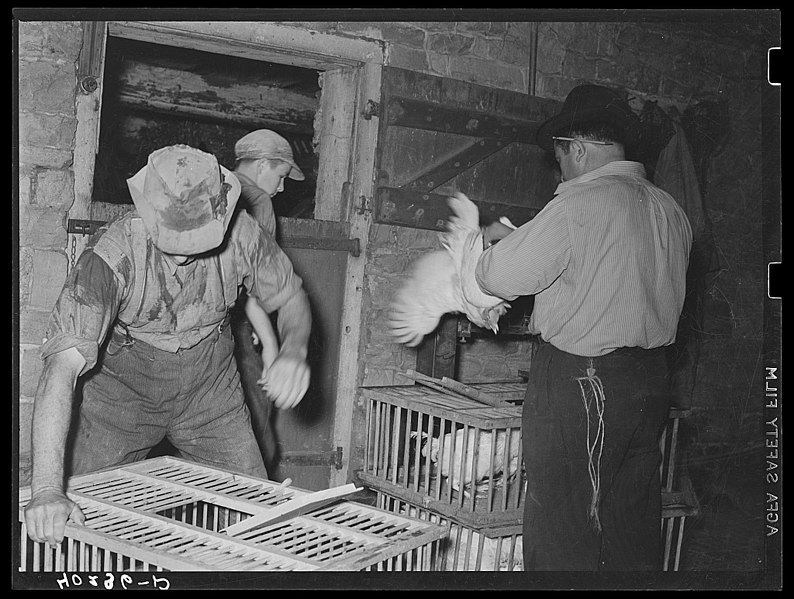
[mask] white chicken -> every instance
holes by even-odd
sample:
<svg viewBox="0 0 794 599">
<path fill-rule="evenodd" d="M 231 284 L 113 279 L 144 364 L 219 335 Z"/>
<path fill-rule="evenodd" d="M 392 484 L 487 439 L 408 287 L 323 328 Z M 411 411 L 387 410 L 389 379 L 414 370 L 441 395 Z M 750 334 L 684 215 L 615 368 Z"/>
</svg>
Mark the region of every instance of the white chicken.
<svg viewBox="0 0 794 599">
<path fill-rule="evenodd" d="M 438 235 L 444 249 L 421 256 L 413 263 L 411 272 L 408 278 L 395 294 L 391 304 L 387 323 L 392 334 L 399 342 L 411 347 L 419 345 L 423 338 L 437 327 L 442 316 L 449 313 L 463 313 L 475 325 L 498 332 L 498 321 L 509 308 L 509 304 L 500 298 L 482 292 L 473 275 L 479 258 L 483 251 L 483 239 L 479 224 L 479 212 L 477 206 L 463 193 L 457 192 L 447 200 L 453 214 L 448 221 L 446 230 Z"/>
<path fill-rule="evenodd" d="M 504 473 L 505 459 L 505 443 L 508 437 L 506 429 L 492 430 L 485 430 L 469 427 L 466 443 L 466 454 L 462 482 L 464 487 L 476 484 Z M 464 428 L 460 428 L 455 432 L 454 445 L 454 455 L 450 461 L 453 441 L 451 432 L 444 435 L 440 469 L 441 475 L 449 479 L 451 470 L 451 485 L 456 491 L 460 491 L 461 484 L 461 465 L 464 443 Z M 507 472 L 509 478 L 518 471 L 521 451 L 520 429 L 507 429 L 511 431 L 509 436 L 510 442 Z M 429 443 L 424 443 L 421 452 L 424 457 L 428 457 L 432 463 L 439 463 L 440 442 L 438 437 L 432 437 Z M 476 468 L 474 468 L 474 447 L 478 446 Z M 493 445 L 494 431 L 496 435 L 496 446 Z M 422 433 L 423 438 L 428 437 L 427 433 Z M 493 467 L 491 463 L 493 453 Z M 471 478 L 474 470 L 474 479 Z"/>
</svg>

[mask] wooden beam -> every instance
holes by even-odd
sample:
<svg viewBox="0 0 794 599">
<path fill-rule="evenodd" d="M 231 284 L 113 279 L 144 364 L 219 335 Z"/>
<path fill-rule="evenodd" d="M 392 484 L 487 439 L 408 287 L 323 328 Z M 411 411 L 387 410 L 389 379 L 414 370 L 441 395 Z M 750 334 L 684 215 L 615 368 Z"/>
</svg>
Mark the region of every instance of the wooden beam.
<svg viewBox="0 0 794 599">
<path fill-rule="evenodd" d="M 279 23 L 264 21 L 113 21 L 109 22 L 110 35 L 149 42 L 188 48 L 221 54 L 321 70 L 358 66 L 364 63 L 383 63 L 383 43 L 376 40 L 365 40 L 307 29 L 302 22 L 291 23 Z"/>
<path fill-rule="evenodd" d="M 400 188 L 378 187 L 373 208 L 373 218 L 376 223 L 442 231 L 445 227 L 445 222 L 451 214 L 446 195 L 417 192 Z M 538 208 L 519 206 L 472 200 L 479 208 L 482 222 L 492 222 L 502 216 L 507 216 L 517 227 L 532 219 L 539 211 Z"/>
<path fill-rule="evenodd" d="M 140 61 L 124 60 L 120 67 L 117 82 L 117 99 L 122 104 L 160 112 L 183 114 L 217 121 L 256 126 L 272 127 L 297 133 L 312 134 L 315 115 L 319 106 L 319 100 L 287 89 L 249 82 L 238 83 L 233 80 L 225 80 L 220 76 L 211 81 L 197 73 Z"/>
<path fill-rule="evenodd" d="M 431 191 L 505 147 L 508 142 L 496 139 L 480 139 L 472 141 L 469 146 L 451 156 L 445 158 L 439 163 L 434 165 L 408 184 L 402 186 L 402 188 L 414 191 Z"/>
<path fill-rule="evenodd" d="M 535 143 L 535 134 L 541 122 L 524 121 L 512 118 L 467 109 L 444 106 L 428 102 L 403 98 L 392 98 L 388 100 L 387 121 L 389 125 L 478 137 L 483 137 L 527 143 Z"/>
</svg>

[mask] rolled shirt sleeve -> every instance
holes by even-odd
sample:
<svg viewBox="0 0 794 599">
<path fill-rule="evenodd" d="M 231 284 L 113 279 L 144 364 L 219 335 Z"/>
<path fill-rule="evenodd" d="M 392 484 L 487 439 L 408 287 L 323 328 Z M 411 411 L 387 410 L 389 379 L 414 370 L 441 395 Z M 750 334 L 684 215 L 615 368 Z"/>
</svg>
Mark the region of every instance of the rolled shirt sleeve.
<svg viewBox="0 0 794 599">
<path fill-rule="evenodd" d="M 235 228 L 236 235 L 232 239 L 240 246 L 237 255 L 239 271 L 242 275 L 241 280 L 249 295 L 257 298 L 264 309 L 269 313 L 276 311 L 287 302 L 294 294 L 302 291 L 303 285 L 301 277 L 295 272 L 291 261 L 277 243 L 274 237 L 261 227 L 247 214 L 239 214 L 240 226 Z"/>
<path fill-rule="evenodd" d="M 40 349 L 42 359 L 75 346 L 86 361 L 83 373 L 95 366 L 99 348 L 102 344 L 118 312 L 122 299 L 122 287 L 115 274 L 103 259 L 90 250 L 82 254 L 69 274 L 49 319 L 45 340 Z"/>
</svg>

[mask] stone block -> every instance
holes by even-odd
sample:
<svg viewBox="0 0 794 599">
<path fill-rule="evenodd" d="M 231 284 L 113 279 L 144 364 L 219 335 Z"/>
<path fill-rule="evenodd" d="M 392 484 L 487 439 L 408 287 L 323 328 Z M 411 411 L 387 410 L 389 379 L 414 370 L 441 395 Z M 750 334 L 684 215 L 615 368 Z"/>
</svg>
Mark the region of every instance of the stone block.
<svg viewBox="0 0 794 599">
<path fill-rule="evenodd" d="M 19 155 L 20 164 L 26 164 L 40 166 L 50 168 L 66 168 L 72 165 L 73 161 L 73 154 L 71 148 L 66 147 L 62 148 L 41 147 L 26 145 L 20 145 L 18 157 Z"/>
<path fill-rule="evenodd" d="M 558 75 L 562 73 L 562 67 L 566 52 L 563 46 L 560 44 L 555 36 L 546 35 L 542 36 L 539 35 L 536 67 L 538 72 L 550 75 Z"/>
<path fill-rule="evenodd" d="M 417 27 L 410 23 L 389 22 L 385 22 L 379 24 L 383 40 L 393 42 L 408 47 L 421 49 L 424 48 L 426 33 L 423 29 Z"/>
<path fill-rule="evenodd" d="M 80 21 L 20 21 L 18 29 L 18 45 L 20 57 L 44 58 L 72 62 L 77 61 L 82 45 L 82 26 Z"/>
<path fill-rule="evenodd" d="M 31 196 L 32 178 L 25 165 L 19 164 L 19 186 L 18 191 L 19 195 L 19 199 L 18 203 L 20 207 L 27 206 L 30 202 Z"/>
<path fill-rule="evenodd" d="M 75 64 L 63 65 L 42 61 L 38 62 L 20 61 L 19 66 L 19 108 L 24 111 L 63 114 L 70 115 L 74 113 L 76 82 Z"/>
<path fill-rule="evenodd" d="M 388 55 L 388 65 L 401 68 L 422 72 L 427 72 L 429 68 L 428 58 L 425 51 L 394 44 L 389 46 Z"/>
<path fill-rule="evenodd" d="M 455 33 L 446 32 L 442 33 L 432 33 L 428 35 L 428 50 L 442 54 L 453 54 L 464 55 L 470 53 L 474 45 L 475 38 L 471 36 Z"/>
<path fill-rule="evenodd" d="M 37 206 L 59 208 L 68 210 L 74 201 L 74 178 L 72 170 L 64 170 L 44 169 L 39 171 L 36 179 L 35 192 L 33 200 Z"/>
<path fill-rule="evenodd" d="M 431 73 L 441 76 L 448 76 L 449 72 L 449 56 L 445 54 L 440 54 L 429 51 L 427 53 L 427 58 L 429 65 L 429 69 Z"/>
<path fill-rule="evenodd" d="M 18 263 L 19 273 L 19 305 L 22 307 L 29 305 L 32 278 L 33 258 L 33 252 L 32 248 L 20 246 Z"/>
<path fill-rule="evenodd" d="M 487 59 L 490 57 L 490 53 L 492 40 L 486 38 L 480 37 L 474 37 L 474 43 L 470 51 L 471 56 Z"/>
<path fill-rule="evenodd" d="M 34 397 L 39 380 L 43 367 L 43 363 L 40 356 L 39 348 L 36 346 L 28 346 L 21 349 L 20 368 L 20 396 Z"/>
<path fill-rule="evenodd" d="M 529 64 L 531 50 L 528 44 L 524 40 L 516 41 L 498 39 L 490 41 L 490 48 L 489 57 L 502 62 L 523 67 Z"/>
<path fill-rule="evenodd" d="M 64 226 L 65 216 L 65 211 L 60 211 L 48 209 L 44 209 L 34 206 L 20 206 L 19 219 L 19 242 L 21 246 L 27 246 L 38 249 L 52 249 L 56 250 L 65 248 L 67 243 L 67 233 Z"/>
<path fill-rule="evenodd" d="M 474 21 L 472 22 L 457 22 L 456 27 L 456 31 L 463 33 L 470 33 L 474 34 L 487 35 L 491 28 L 491 23 L 486 21 Z"/>
<path fill-rule="evenodd" d="M 48 311 L 26 308 L 20 310 L 19 329 L 19 344 L 30 344 L 34 345 L 43 343 L 50 314 Z"/>
<path fill-rule="evenodd" d="M 19 115 L 19 128 L 20 160 L 27 163 L 40 164 L 31 153 L 31 146 L 44 149 L 50 152 L 57 151 L 68 151 L 71 156 L 77 124 L 76 118 L 72 116 L 58 115 L 50 115 L 21 111 Z"/>
<path fill-rule="evenodd" d="M 589 80 L 595 80 L 597 69 L 597 60 L 592 58 L 587 57 L 577 52 L 568 51 L 566 52 L 562 68 L 562 74 L 568 77 Z"/>
<path fill-rule="evenodd" d="M 59 295 L 67 274 L 67 258 L 63 252 L 39 250 L 33 250 L 32 255 L 31 288 L 30 307 L 42 310 L 51 310 Z"/>
</svg>

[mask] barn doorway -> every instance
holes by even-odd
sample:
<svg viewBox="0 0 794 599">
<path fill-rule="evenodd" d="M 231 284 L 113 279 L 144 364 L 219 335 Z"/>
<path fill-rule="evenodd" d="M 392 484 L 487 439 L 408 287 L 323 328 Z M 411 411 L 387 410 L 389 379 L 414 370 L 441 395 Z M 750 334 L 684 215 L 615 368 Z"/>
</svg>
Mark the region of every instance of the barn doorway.
<svg viewBox="0 0 794 599">
<path fill-rule="evenodd" d="M 276 130 L 289 140 L 307 181 L 275 206 L 281 238 L 277 239 L 303 279 L 312 306 L 313 328 L 309 357 L 313 383 L 298 409 L 277 412 L 275 426 L 282 456 L 275 480 L 289 479 L 304 489 L 321 489 L 347 480 L 353 392 L 357 384 L 361 294 L 369 216 L 355 205 L 372 190 L 377 124 L 362 118 L 361 106 L 379 94 L 382 47 L 370 41 L 343 39 L 269 22 L 111 22 L 83 23 L 93 42 L 88 47 L 99 86 L 85 86 L 77 99 L 78 126 L 75 159 L 75 201 L 69 213 L 69 254 L 79 256 L 93 227 L 133 208 L 126 191 L 126 178 L 141 168 L 152 149 L 173 143 L 189 143 L 216 154 L 223 165 L 233 166 L 233 144 L 241 135 L 259 127 Z"/>
<path fill-rule="evenodd" d="M 290 141 L 296 161 L 306 176 L 305 181 L 289 181 L 283 192 L 273 198 L 276 216 L 313 219 L 318 160 L 314 147 L 314 121 L 320 102 L 320 73 L 316 70 L 118 37 L 107 39 L 99 144 L 94 175 L 92 216 L 98 219 L 131 209 L 132 203 L 125 181 L 143 166 L 152 151 L 171 144 L 183 143 L 215 155 L 220 163 L 230 169 L 235 168 L 234 143 L 251 130 L 266 128 L 276 131 Z"/>
</svg>

